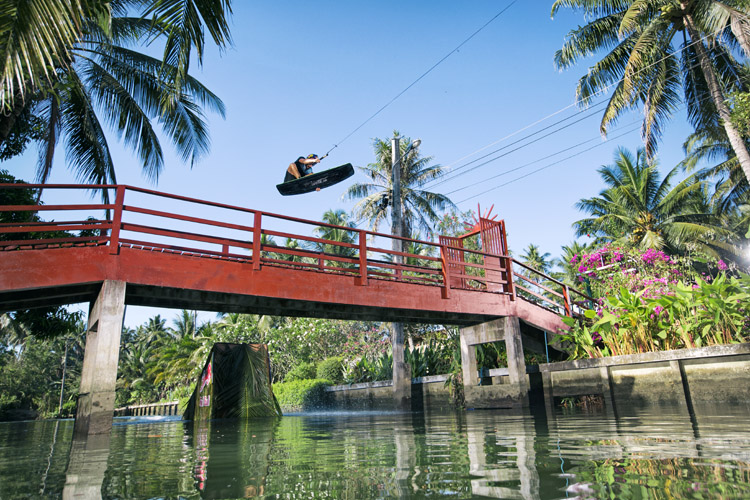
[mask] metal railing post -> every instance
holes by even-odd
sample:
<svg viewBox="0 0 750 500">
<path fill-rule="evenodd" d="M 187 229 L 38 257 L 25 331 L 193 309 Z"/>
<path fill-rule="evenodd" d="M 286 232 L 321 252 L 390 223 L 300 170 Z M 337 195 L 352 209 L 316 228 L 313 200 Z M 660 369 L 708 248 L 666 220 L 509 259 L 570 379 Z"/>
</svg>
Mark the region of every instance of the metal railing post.
<svg viewBox="0 0 750 500">
<path fill-rule="evenodd" d="M 367 255 L 367 251 L 366 234 L 364 230 L 358 230 L 359 244 L 359 262 L 360 274 L 359 279 L 357 284 L 362 286 L 366 286 L 368 282 Z"/>
<path fill-rule="evenodd" d="M 260 211 L 255 211 L 254 217 L 253 236 L 253 253 L 252 257 L 253 267 L 254 270 L 260 270 L 261 264 L 261 225 L 262 215 Z"/>
<path fill-rule="evenodd" d="M 119 254 L 119 237 L 122 221 L 124 206 L 125 185 L 118 185 L 116 189 L 116 194 L 115 207 L 112 224 L 112 230 L 110 236 L 110 254 Z"/>
</svg>

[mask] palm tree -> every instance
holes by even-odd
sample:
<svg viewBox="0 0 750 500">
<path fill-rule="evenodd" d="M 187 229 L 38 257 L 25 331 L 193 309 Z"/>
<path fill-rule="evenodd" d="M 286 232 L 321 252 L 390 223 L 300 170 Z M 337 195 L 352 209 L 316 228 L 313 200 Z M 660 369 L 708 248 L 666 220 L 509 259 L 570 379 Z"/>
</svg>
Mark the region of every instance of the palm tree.
<svg viewBox="0 0 750 500">
<path fill-rule="evenodd" d="M 172 321 L 173 326 L 172 331 L 175 337 L 179 339 L 186 337 L 193 337 L 197 335 L 198 328 L 195 317 L 195 313 L 196 312 L 182 309 Z"/>
<path fill-rule="evenodd" d="M 181 97 L 181 93 L 189 82 L 188 70 L 193 49 L 196 55 L 195 60 L 202 66 L 205 42 L 205 30 L 214 42 L 221 50 L 231 43 L 231 38 L 228 21 L 232 11 L 232 0 L 146 0 L 129 0 L 139 6 L 145 4 L 143 17 L 152 17 L 152 24 L 162 28 L 166 38 L 162 59 L 162 81 L 168 82 L 167 91 L 162 94 L 162 113 L 170 113 L 177 107 Z"/>
<path fill-rule="evenodd" d="M 550 260 L 550 253 L 546 252 L 542 254 L 538 246 L 530 243 L 524 251 L 521 257 L 522 262 L 528 266 L 543 274 L 548 274 L 552 266 L 552 262 Z"/>
<path fill-rule="evenodd" d="M 409 265 L 422 266 L 428 265 L 426 262 L 418 257 L 423 256 L 431 257 L 436 255 L 437 247 L 413 240 L 421 240 L 421 234 L 417 234 L 411 238 L 413 239 L 405 243 L 404 252 L 414 256 L 407 256 L 405 259 L 405 263 Z"/>
<path fill-rule="evenodd" d="M 696 249 L 714 257 L 717 251 L 708 243 L 719 244 L 723 238 L 732 236 L 722 225 L 720 218 L 710 210 L 705 203 L 706 189 L 705 182 L 688 177 L 672 188 L 671 183 L 679 167 L 673 168 L 661 181 L 657 178 L 658 171 L 656 162 L 649 162 L 643 149 L 638 150 L 635 157 L 627 150 L 621 148 L 615 153 L 615 164 L 600 167 L 599 172 L 607 187 L 596 197 L 580 200 L 575 207 L 592 215 L 574 223 L 577 236 L 587 235 L 595 237 L 595 244 L 615 242 L 628 246 L 663 249 L 673 254 Z"/>
<path fill-rule="evenodd" d="M 520 286 L 529 289 L 535 293 L 551 298 L 551 294 L 547 291 L 534 285 L 541 285 L 546 287 L 550 287 L 551 283 L 547 278 L 543 278 L 539 273 L 548 275 L 552 266 L 549 252 L 542 253 L 538 246 L 530 243 L 526 248 L 520 258 L 523 263 L 538 272 L 533 272 L 525 268 L 521 268 L 520 273 L 527 278 L 528 281 L 521 281 Z M 539 298 L 519 288 L 517 294 L 531 301 L 537 301 Z"/>
<path fill-rule="evenodd" d="M 578 270 L 579 264 L 573 262 L 574 259 L 579 262 L 582 254 L 588 250 L 587 245 L 579 243 L 578 241 L 574 241 L 570 244 L 561 246 L 562 252 L 561 257 L 553 260 L 553 263 L 562 270 L 552 274 L 553 277 L 570 285 L 579 286 L 578 277 Z"/>
<path fill-rule="evenodd" d="M 433 232 L 433 225 L 439 221 L 438 211 L 456 207 L 447 196 L 419 189 L 424 185 L 441 176 L 444 168 L 439 165 L 429 165 L 433 157 L 420 157 L 417 149 L 412 149 L 407 153 L 408 144 L 412 144 L 410 137 L 401 141 L 401 191 L 403 219 L 403 234 L 413 234 L 419 231 L 432 236 Z M 353 209 L 353 214 L 356 219 L 365 218 L 373 231 L 377 231 L 383 221 L 388 219 L 390 202 L 393 198 L 392 188 L 391 139 L 376 139 L 372 142 L 377 162 L 357 168 L 368 177 L 369 182 L 352 184 L 343 196 L 348 199 L 360 199 Z M 400 134 L 394 130 L 394 138 Z"/>
<path fill-rule="evenodd" d="M 750 183 L 744 174 L 727 140 L 726 136 L 713 130 L 702 130 L 691 135 L 685 143 L 686 158 L 681 164 L 688 172 L 693 171 L 696 178 L 714 183 L 714 192 L 711 200 L 714 210 L 727 218 L 727 227 L 735 236 L 737 240 L 750 239 Z M 696 168 L 701 161 L 709 161 L 709 167 Z"/>
<path fill-rule="evenodd" d="M 621 114 L 642 104 L 645 116 L 642 131 L 648 157 L 653 156 L 665 120 L 675 112 L 680 101 L 679 88 L 683 89 L 690 122 L 697 128 L 713 125 L 723 128 L 746 177 L 750 180 L 750 154 L 745 143 L 730 118 L 730 110 L 725 100 L 729 92 L 745 88 L 732 48 L 739 46 L 750 56 L 747 38 L 749 5 L 744 0 L 720 2 L 715 0 L 627 0 L 616 2 L 605 0 L 556 0 L 552 8 L 552 17 L 562 6 L 582 10 L 589 23 L 569 32 L 565 45 L 554 54 L 557 68 L 569 68 L 581 58 L 608 51 L 579 81 L 577 95 L 582 104 L 588 104 L 597 94 L 615 85 L 601 121 L 601 132 L 606 133 L 608 126 L 616 121 Z"/>
<path fill-rule="evenodd" d="M 337 209 L 335 210 L 327 210 L 323 215 L 322 222 L 339 227 L 321 226 L 316 227 L 313 231 L 315 235 L 321 239 L 341 243 L 353 245 L 356 241 L 355 232 L 344 229 L 345 227 L 354 228 L 353 224 L 349 221 L 348 216 L 344 210 Z M 312 242 L 312 248 L 319 252 L 338 255 L 345 257 L 353 258 L 356 253 L 355 249 L 351 247 L 343 246 L 333 243 L 328 243 Z M 340 267 L 349 267 L 348 263 L 336 261 L 334 264 Z"/>
<path fill-rule="evenodd" d="M 33 117 L 43 120 L 45 127 L 39 150 L 38 181 L 44 183 L 49 177 L 55 150 L 59 141 L 65 141 L 68 161 L 84 183 L 116 183 L 113 161 L 101 121 L 108 121 L 139 158 L 146 176 L 155 182 L 164 166 L 162 148 L 152 122 L 156 121 L 175 146 L 181 158 L 192 165 L 208 151 L 209 143 L 207 128 L 201 105 L 224 115 L 223 102 L 187 73 L 187 60 L 183 58 L 195 47 L 201 57 L 204 41 L 201 26 L 204 22 L 215 41 L 221 46 L 227 42 L 226 14 L 231 12 L 230 1 L 202 0 L 183 1 L 167 0 L 123 0 L 108 2 L 101 0 L 62 2 L 58 0 L 42 0 L 49 11 L 30 11 L 26 1 L 7 18 L 5 43 L 0 43 L 3 59 L 3 81 L 2 106 L 6 111 L 0 119 L 0 144 L 7 139 L 20 115 L 31 108 Z M 166 36 L 165 57 L 162 61 L 129 48 L 134 44 L 155 39 Z M 50 41 L 48 30 L 58 26 L 75 26 L 75 34 Z M 141 9 L 144 15 L 154 16 L 152 20 L 127 16 L 133 9 Z M 31 62 L 27 65 L 19 63 L 27 57 Z M 200 11 L 202 21 L 195 16 Z M 69 10 L 60 5 L 71 5 Z"/>
</svg>

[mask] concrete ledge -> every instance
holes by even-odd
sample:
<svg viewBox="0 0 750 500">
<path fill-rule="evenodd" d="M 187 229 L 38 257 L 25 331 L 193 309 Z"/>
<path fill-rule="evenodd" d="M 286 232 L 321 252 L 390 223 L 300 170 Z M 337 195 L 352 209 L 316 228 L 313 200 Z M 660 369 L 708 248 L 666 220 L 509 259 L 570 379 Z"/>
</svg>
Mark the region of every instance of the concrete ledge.
<svg viewBox="0 0 750 500">
<path fill-rule="evenodd" d="M 367 389 L 386 387 L 392 387 L 392 380 L 387 380 L 385 381 L 370 382 L 362 383 L 341 385 L 331 386 L 326 387 L 325 390 L 327 392 L 332 392 L 345 391 Z"/>
<path fill-rule="evenodd" d="M 392 387 L 392 380 L 385 380 L 387 381 L 368 382 L 364 383 L 330 386 L 325 388 L 325 392 L 331 392 L 369 389 L 385 387 Z M 446 374 L 438 375 L 412 378 L 412 384 L 428 384 L 432 383 L 445 382 L 450 376 Z"/>
<path fill-rule="evenodd" d="M 539 370 L 543 373 L 593 368 L 608 367 L 631 364 L 652 363 L 668 361 L 709 358 L 724 356 L 734 356 L 746 354 L 750 354 L 750 343 L 732 344 L 689 349 L 685 349 L 638 354 L 586 359 L 571 361 L 543 364 L 539 364 Z"/>
<path fill-rule="evenodd" d="M 493 377 L 505 376 L 509 376 L 509 371 L 507 367 L 500 368 L 492 369 L 488 370 L 488 376 Z M 539 373 L 539 366 L 535 365 L 526 365 L 526 373 L 529 374 L 535 373 Z"/>
<path fill-rule="evenodd" d="M 555 398 L 588 395 L 601 395 L 607 408 L 613 411 L 640 405 L 679 404 L 691 410 L 693 403 L 732 403 L 747 404 L 750 400 L 750 343 L 687 349 L 545 364 L 539 366 L 542 377 L 545 403 L 551 409 Z"/>
</svg>

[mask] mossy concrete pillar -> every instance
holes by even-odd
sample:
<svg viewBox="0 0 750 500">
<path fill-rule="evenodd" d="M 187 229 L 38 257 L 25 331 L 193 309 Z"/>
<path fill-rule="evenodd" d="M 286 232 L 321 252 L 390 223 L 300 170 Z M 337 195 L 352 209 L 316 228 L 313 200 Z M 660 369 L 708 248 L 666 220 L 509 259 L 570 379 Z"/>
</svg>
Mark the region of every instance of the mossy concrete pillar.
<svg viewBox="0 0 750 500">
<path fill-rule="evenodd" d="M 411 368 L 409 364 L 405 362 L 405 339 L 403 323 L 392 323 L 392 384 L 395 408 L 407 410 L 411 408 Z"/>
<path fill-rule="evenodd" d="M 513 407 L 528 405 L 529 384 L 524 359 L 519 319 L 513 315 L 488 322 L 460 329 L 460 341 L 465 400 L 468 407 L 473 408 Z M 505 341 L 508 364 L 508 384 L 496 386 L 479 386 L 479 381 L 475 345 Z"/>
<path fill-rule="evenodd" d="M 117 374 L 121 333 L 125 309 L 125 294 L 126 282 L 107 280 L 103 282 L 98 298 L 90 307 L 83 364 L 74 433 L 78 437 L 89 435 L 109 433 L 112 425 L 115 396 L 115 386 Z"/>
</svg>

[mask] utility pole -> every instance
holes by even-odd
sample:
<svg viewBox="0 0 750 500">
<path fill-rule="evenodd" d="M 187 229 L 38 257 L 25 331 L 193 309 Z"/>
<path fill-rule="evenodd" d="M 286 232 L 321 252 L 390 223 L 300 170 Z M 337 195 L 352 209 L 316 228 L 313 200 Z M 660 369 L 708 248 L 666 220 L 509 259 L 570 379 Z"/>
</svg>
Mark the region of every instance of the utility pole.
<svg viewBox="0 0 750 500">
<path fill-rule="evenodd" d="M 67 363 L 68 345 L 68 337 L 65 340 L 65 346 L 63 360 L 63 368 L 60 394 L 58 410 L 58 417 L 60 416 L 62 408 L 63 402 L 64 390 L 65 384 Z"/>
<path fill-rule="evenodd" d="M 411 398 L 411 368 L 405 363 L 404 348 L 404 331 L 403 324 L 395 321 L 392 325 L 392 346 L 393 370 L 392 381 L 395 406 L 405 409 L 409 407 Z M 392 234 L 398 237 L 402 237 L 401 179 L 400 137 L 393 137 L 392 142 Z M 394 252 L 402 252 L 402 240 L 393 237 L 392 248 Z M 399 265 L 404 261 L 401 255 L 394 255 L 394 264 Z"/>
</svg>

